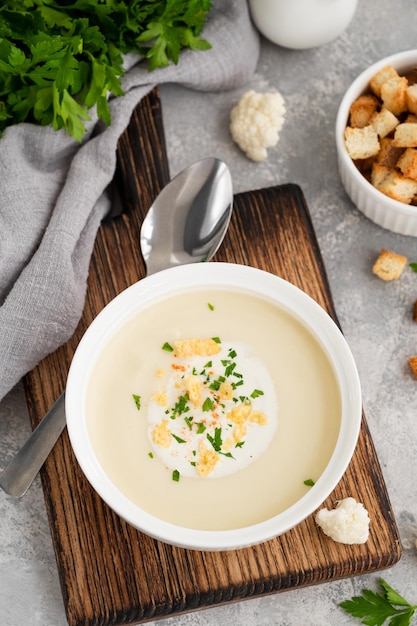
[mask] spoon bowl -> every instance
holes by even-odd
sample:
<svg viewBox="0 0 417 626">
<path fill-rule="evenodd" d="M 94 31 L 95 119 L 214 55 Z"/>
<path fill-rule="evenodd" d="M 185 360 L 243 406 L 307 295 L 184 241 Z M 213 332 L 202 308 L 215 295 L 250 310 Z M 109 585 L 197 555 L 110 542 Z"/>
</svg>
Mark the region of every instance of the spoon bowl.
<svg viewBox="0 0 417 626">
<path fill-rule="evenodd" d="M 233 192 L 230 170 L 224 162 L 215 158 L 206 158 L 191 164 L 179 173 L 159 194 L 150 208 L 141 228 L 140 239 L 141 250 L 146 264 L 148 275 L 174 266 L 210 260 L 218 249 L 227 230 L 231 215 L 233 203 Z"/>
<path fill-rule="evenodd" d="M 174 266 L 210 260 L 221 244 L 230 220 L 233 203 L 233 196 L 231 176 L 226 164 L 216 158 L 206 158 L 190 165 L 167 184 L 157 197 L 145 218 L 141 229 L 140 244 L 148 275 Z M 12 460 L 0 474 L 0 488 L 8 494 L 15 497 L 22 497 L 30 486 L 61 434 L 66 424 L 65 405 L 65 392 L 63 392 Z"/>
</svg>

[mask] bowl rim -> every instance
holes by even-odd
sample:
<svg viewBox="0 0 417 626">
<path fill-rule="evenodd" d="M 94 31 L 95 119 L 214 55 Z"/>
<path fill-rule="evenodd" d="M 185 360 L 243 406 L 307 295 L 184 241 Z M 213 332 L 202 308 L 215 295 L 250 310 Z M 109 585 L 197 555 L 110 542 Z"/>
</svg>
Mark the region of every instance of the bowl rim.
<svg viewBox="0 0 417 626">
<path fill-rule="evenodd" d="M 68 376 L 65 403 L 69 438 L 78 462 L 91 485 L 106 503 L 122 518 L 136 528 L 158 540 L 187 549 L 216 551 L 248 547 L 268 540 L 282 534 L 302 521 L 316 510 L 332 492 L 343 475 L 353 455 L 361 427 L 362 411 L 362 398 L 358 372 L 350 349 L 339 327 L 326 311 L 304 291 L 274 274 L 253 267 L 230 263 L 213 262 L 180 266 L 162 271 L 145 278 L 132 285 L 115 297 L 96 317 L 83 336 L 73 357 Z M 155 301 L 155 293 L 159 294 L 157 301 L 191 288 L 202 288 L 236 289 L 262 297 L 293 313 L 314 335 L 325 351 L 337 375 L 342 399 L 342 413 L 340 430 L 335 447 L 328 464 L 320 477 L 305 495 L 284 511 L 269 519 L 249 526 L 230 530 L 201 530 L 189 529 L 161 520 L 141 509 L 118 490 L 102 469 L 89 439 L 83 412 L 83 400 L 89 373 L 102 346 L 117 329 L 147 304 Z"/>
<path fill-rule="evenodd" d="M 413 63 L 417 64 L 417 49 L 410 49 L 395 53 L 381 59 L 367 67 L 354 79 L 345 92 L 340 102 L 336 118 L 335 129 L 336 144 L 339 159 L 350 174 L 373 199 L 378 203 L 383 203 L 400 213 L 407 216 L 415 218 L 417 217 L 416 207 L 408 205 L 385 195 L 374 187 L 359 171 L 347 151 L 344 140 L 344 131 L 347 125 L 350 107 L 352 103 L 366 88 L 371 78 L 381 69 L 387 65 L 391 65 L 400 72 L 408 69 Z"/>
</svg>

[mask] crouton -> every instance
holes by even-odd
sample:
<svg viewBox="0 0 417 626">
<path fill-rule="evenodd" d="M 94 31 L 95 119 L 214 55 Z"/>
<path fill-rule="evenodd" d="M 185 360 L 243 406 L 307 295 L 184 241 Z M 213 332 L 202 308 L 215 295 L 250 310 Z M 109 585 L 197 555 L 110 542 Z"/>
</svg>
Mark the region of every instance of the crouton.
<svg viewBox="0 0 417 626">
<path fill-rule="evenodd" d="M 417 84 L 412 84 L 407 87 L 406 94 L 407 107 L 408 111 L 416 115 L 417 115 Z"/>
<path fill-rule="evenodd" d="M 381 84 L 381 98 L 385 107 L 395 115 L 399 115 L 407 109 L 407 100 L 406 96 L 408 83 L 406 78 L 397 76 Z"/>
<path fill-rule="evenodd" d="M 393 139 L 386 137 L 380 139 L 380 150 L 375 160 L 380 164 L 385 166 L 389 168 L 393 168 L 397 166 L 398 160 L 403 153 L 405 149 L 393 146 Z"/>
<path fill-rule="evenodd" d="M 393 199 L 406 204 L 410 204 L 417 192 L 417 181 L 406 177 L 396 170 L 392 168 L 388 168 L 375 162 L 372 168 L 371 181 L 375 188 Z"/>
<path fill-rule="evenodd" d="M 417 181 L 417 148 L 406 148 L 402 155 L 398 158 L 397 165 L 405 177 L 411 178 Z"/>
<path fill-rule="evenodd" d="M 417 123 L 411 123 L 407 122 L 398 125 L 395 130 L 394 134 L 393 145 L 406 148 L 409 147 L 417 147 Z"/>
<path fill-rule="evenodd" d="M 365 159 L 374 156 L 379 152 L 380 146 L 378 136 L 376 131 L 373 127 L 369 125 L 363 128 L 355 128 L 347 127 L 345 130 L 345 144 L 348 152 L 352 159 L 356 160 L 359 159 Z"/>
<path fill-rule="evenodd" d="M 356 128 L 363 128 L 368 125 L 372 115 L 376 112 L 379 105 L 378 99 L 374 96 L 370 94 L 364 94 L 356 99 L 352 104 L 350 109 L 349 126 Z"/>
<path fill-rule="evenodd" d="M 373 265 L 372 272 L 382 280 L 387 281 L 395 280 L 399 278 L 407 262 L 407 258 L 394 252 L 382 248 L 378 257 Z"/>
<path fill-rule="evenodd" d="M 383 138 L 390 134 L 396 127 L 401 121 L 389 110 L 384 107 L 379 112 L 375 112 L 370 118 L 369 123 L 376 131 L 379 137 Z"/>
<path fill-rule="evenodd" d="M 399 77 L 399 75 L 395 69 L 392 66 L 388 65 L 377 72 L 372 78 L 369 83 L 370 88 L 377 97 L 381 97 L 381 88 L 384 83 L 391 79 Z"/>
<path fill-rule="evenodd" d="M 413 374 L 414 374 L 415 378 L 417 378 L 417 356 L 413 356 L 408 359 L 408 362 Z"/>
</svg>

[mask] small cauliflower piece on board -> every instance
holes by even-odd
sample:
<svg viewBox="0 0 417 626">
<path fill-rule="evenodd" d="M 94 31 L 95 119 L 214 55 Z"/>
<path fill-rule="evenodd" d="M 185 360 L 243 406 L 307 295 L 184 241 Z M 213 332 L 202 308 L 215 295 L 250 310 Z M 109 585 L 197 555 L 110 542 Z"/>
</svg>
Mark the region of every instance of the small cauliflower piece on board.
<svg viewBox="0 0 417 626">
<path fill-rule="evenodd" d="M 327 536 L 337 542 L 345 544 L 364 544 L 368 540 L 370 520 L 368 513 L 363 504 L 359 503 L 351 496 L 337 502 L 336 506 L 333 510 L 321 509 L 316 513 L 315 520 L 317 524 Z"/>
</svg>

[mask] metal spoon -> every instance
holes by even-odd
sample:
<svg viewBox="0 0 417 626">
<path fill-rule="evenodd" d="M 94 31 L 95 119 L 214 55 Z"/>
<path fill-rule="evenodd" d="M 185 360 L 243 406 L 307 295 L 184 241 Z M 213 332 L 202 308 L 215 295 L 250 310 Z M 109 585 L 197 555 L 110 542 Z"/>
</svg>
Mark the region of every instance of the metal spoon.
<svg viewBox="0 0 417 626">
<path fill-rule="evenodd" d="M 207 158 L 192 164 L 181 172 L 165 186 L 155 200 L 143 222 L 140 237 L 141 250 L 146 263 L 148 275 L 178 265 L 205 261 L 209 261 L 221 245 L 230 220 L 233 203 L 233 193 L 230 171 L 224 162 L 214 158 Z M 32 433 L 23 446 L 0 475 L 0 487 L 8 494 L 15 497 L 22 497 L 32 483 L 62 432 L 66 424 L 65 409 L 65 392 L 63 392 Z"/>
</svg>

